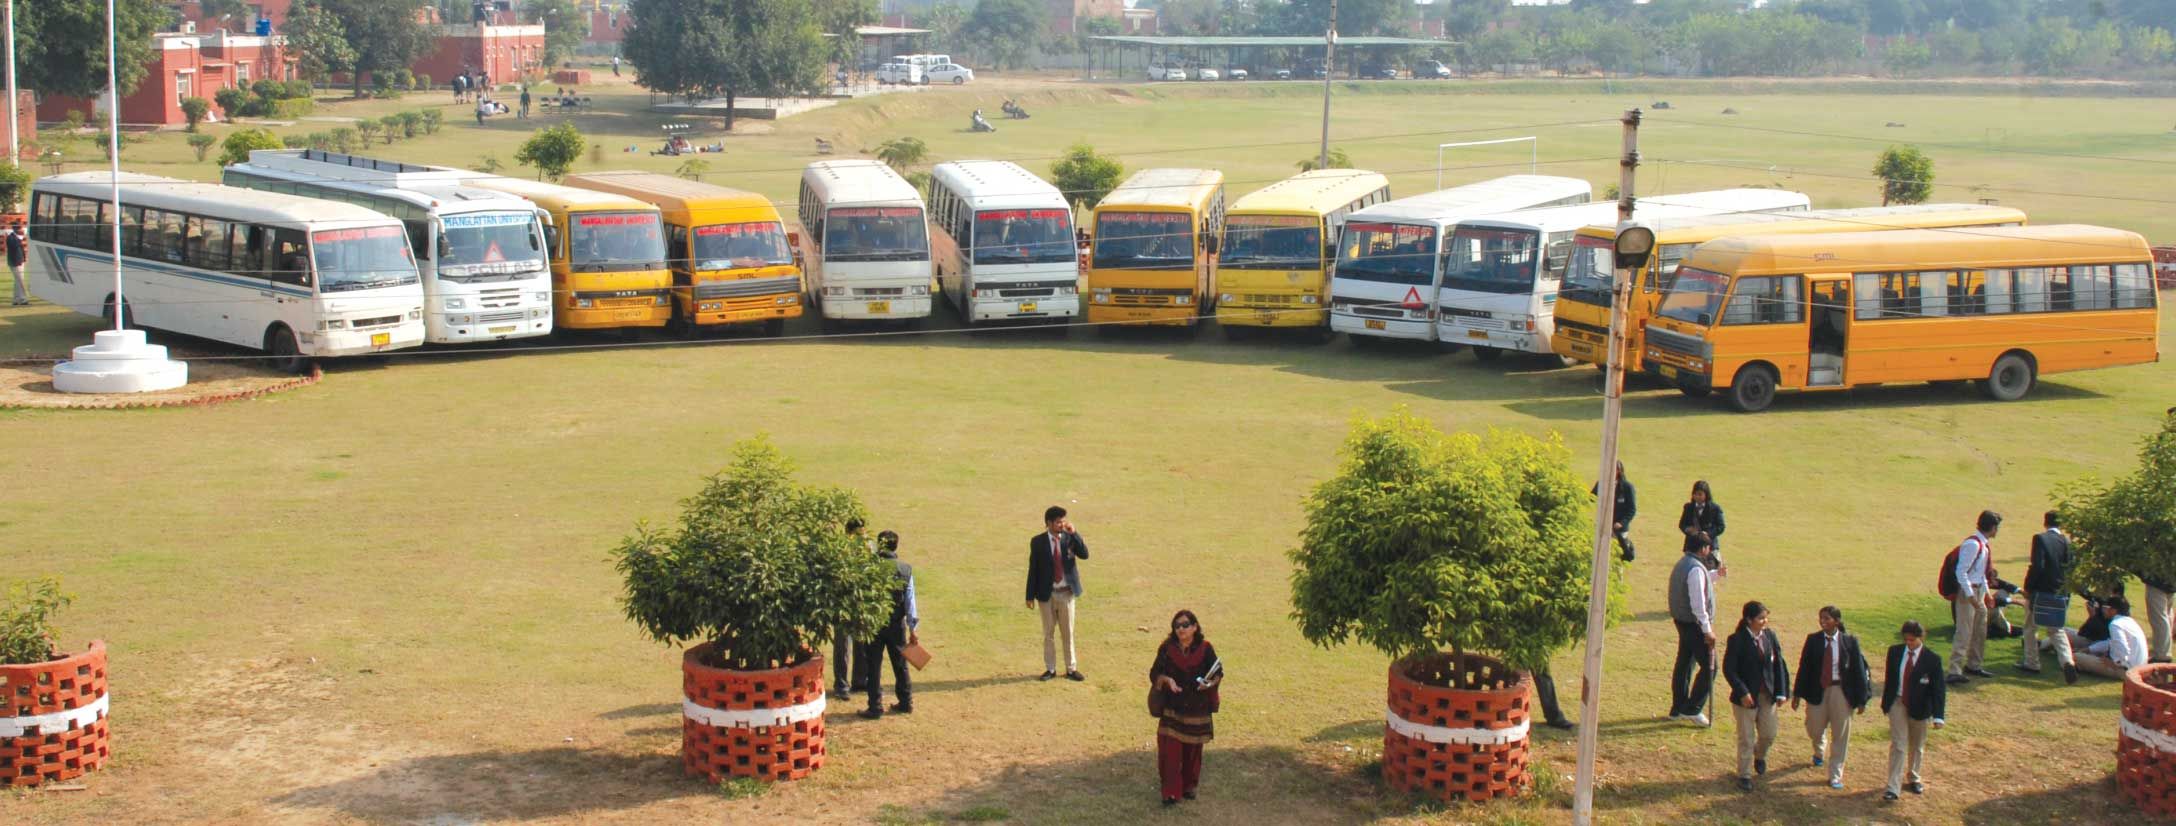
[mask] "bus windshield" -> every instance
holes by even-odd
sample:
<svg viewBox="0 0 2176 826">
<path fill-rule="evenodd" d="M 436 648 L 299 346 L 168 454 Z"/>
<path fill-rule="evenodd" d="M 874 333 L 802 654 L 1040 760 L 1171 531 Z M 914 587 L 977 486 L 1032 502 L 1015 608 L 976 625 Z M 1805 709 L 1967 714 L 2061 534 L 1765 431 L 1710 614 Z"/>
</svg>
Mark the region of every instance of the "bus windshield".
<svg viewBox="0 0 2176 826">
<path fill-rule="evenodd" d="M 630 212 L 616 213 L 598 212 L 578 214 L 572 217 L 569 238 L 571 268 L 577 272 L 592 272 L 645 269 L 662 269 L 667 256 L 659 213 Z"/>
<path fill-rule="evenodd" d="M 437 271 L 439 277 L 457 280 L 472 278 L 491 281 L 496 277 L 508 278 L 542 270 L 545 265 L 541 239 L 535 228 L 536 216 L 530 212 L 449 215 L 440 222 L 442 242 Z"/>
<path fill-rule="evenodd" d="M 1099 268 L 1159 270 L 1183 270 L 1192 268 L 1194 242 L 1191 215 L 1184 213 L 1146 212 L 1114 212 L 1098 214 L 1092 265 Z"/>
<path fill-rule="evenodd" d="M 1609 239 L 1580 235 L 1575 238 L 1574 247 L 1561 287 L 1560 299 L 1606 306 L 1610 303 L 1614 274 L 1613 245 Z"/>
<path fill-rule="evenodd" d="M 1413 285 L 1432 284 L 1436 254 L 1435 227 L 1428 225 L 1353 222 L 1345 225 L 1344 253 L 1338 264 L 1337 277 L 1366 281 Z"/>
<path fill-rule="evenodd" d="M 825 261 L 843 262 L 919 261 L 927 259 L 929 254 L 927 232 L 922 209 L 914 207 L 831 208 L 826 215 L 823 244 Z"/>
<path fill-rule="evenodd" d="M 792 264 L 792 256 L 781 222 L 765 221 L 701 226 L 692 232 L 693 256 L 696 270 L 716 270 Z"/>
<path fill-rule="evenodd" d="M 1693 324 L 1711 325 L 1721 307 L 1728 289 L 1729 279 L 1722 274 L 1681 266 L 1677 271 L 1674 283 L 1657 311 L 1661 316 Z"/>
<path fill-rule="evenodd" d="M 1226 223 L 1226 239 L 1219 258 L 1220 265 L 1229 268 L 1320 270 L 1323 264 L 1322 236 L 1319 219 L 1311 216 L 1230 215 Z"/>
<path fill-rule="evenodd" d="M 1539 234 L 1531 230 L 1503 228 L 1468 227 L 1462 225 L 1452 233 L 1445 256 L 1443 285 L 1450 288 L 1483 292 L 1513 294 L 1530 292 L 1534 289 L 1536 268 L 1539 261 Z"/>
<path fill-rule="evenodd" d="M 327 293 L 412 284 L 419 280 L 403 228 L 397 225 L 321 231 L 312 234 L 312 246 L 320 293 Z"/>
<path fill-rule="evenodd" d="M 1065 209 L 1033 209 L 1029 210 L 984 210 L 976 213 L 973 243 L 973 263 L 980 264 L 1061 263 L 1075 261 L 1077 254 L 1070 224 L 1070 211 Z"/>
</svg>

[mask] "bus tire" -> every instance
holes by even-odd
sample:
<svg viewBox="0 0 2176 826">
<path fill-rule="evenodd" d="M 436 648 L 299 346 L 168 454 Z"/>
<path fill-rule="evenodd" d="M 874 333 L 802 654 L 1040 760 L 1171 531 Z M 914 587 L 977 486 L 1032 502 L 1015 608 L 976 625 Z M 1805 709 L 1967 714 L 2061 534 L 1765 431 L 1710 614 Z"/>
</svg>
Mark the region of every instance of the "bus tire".
<svg viewBox="0 0 2176 826">
<path fill-rule="evenodd" d="M 2002 355 L 1995 361 L 1988 378 L 1980 382 L 1980 389 L 1988 398 L 1998 401 L 2015 401 L 2026 397 L 2036 382 L 2036 364 L 2029 354 L 2019 351 L 2012 351 Z"/>
<path fill-rule="evenodd" d="M 114 315 L 114 306 L 115 300 L 113 295 L 109 294 L 103 299 L 103 308 L 100 317 L 109 324 L 113 323 Z M 122 328 L 134 328 L 138 326 L 133 316 L 133 308 L 124 303 L 122 309 Z"/>
<path fill-rule="evenodd" d="M 307 372 L 311 360 L 299 352 L 299 344 L 293 331 L 283 324 L 274 324 L 267 331 L 264 343 L 267 364 L 273 369 L 285 373 L 298 375 Z"/>
<path fill-rule="evenodd" d="M 762 333 L 765 337 L 776 338 L 784 336 L 786 325 L 786 318 L 774 318 L 764 321 Z"/>
<path fill-rule="evenodd" d="M 1496 361 L 1502 356 L 1504 351 L 1495 347 L 1473 346 L 1473 352 L 1477 360 L 1484 363 L 1491 363 Z"/>
<path fill-rule="evenodd" d="M 1733 379 L 1727 394 L 1727 398 L 1732 408 L 1740 412 L 1758 412 L 1770 406 L 1776 395 L 1779 376 L 1776 369 L 1762 362 L 1743 366 Z"/>
</svg>

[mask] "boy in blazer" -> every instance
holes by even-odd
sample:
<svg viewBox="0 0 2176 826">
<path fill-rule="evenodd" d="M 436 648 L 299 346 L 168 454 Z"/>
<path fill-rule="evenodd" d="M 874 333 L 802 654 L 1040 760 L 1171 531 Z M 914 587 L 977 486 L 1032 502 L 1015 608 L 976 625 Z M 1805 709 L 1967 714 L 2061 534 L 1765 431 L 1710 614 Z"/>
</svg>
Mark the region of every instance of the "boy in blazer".
<svg viewBox="0 0 2176 826">
<path fill-rule="evenodd" d="M 1924 646 L 1924 627 L 1917 620 L 1905 622 L 1901 628 L 1902 644 L 1890 646 L 1887 654 L 1881 710 L 1889 718 L 1891 746 L 1888 780 L 1883 797 L 1885 801 L 1895 801 L 1902 789 L 1921 795 L 1924 790 L 1921 773 L 1927 730 L 1945 727 L 1946 688 L 1941 657 Z M 1908 768 L 1909 783 L 1903 783 Z"/>
<path fill-rule="evenodd" d="M 1871 697 L 1870 670 L 1857 638 L 1846 631 L 1839 607 L 1825 606 L 1819 612 L 1820 631 L 1808 635 L 1802 649 L 1791 701 L 1794 712 L 1803 703 L 1807 704 L 1806 730 L 1812 744 L 1814 766 L 1822 767 L 1826 756 L 1830 788 L 1841 790 L 1843 769 L 1846 762 L 1853 714 L 1862 714 Z"/>
<path fill-rule="evenodd" d="M 1040 610 L 1046 670 L 1038 678 L 1047 682 L 1056 676 L 1057 654 L 1052 634 L 1062 635 L 1067 679 L 1078 682 L 1086 679 L 1078 670 L 1075 649 L 1075 603 L 1083 590 L 1076 560 L 1088 559 L 1089 550 L 1067 518 L 1067 510 L 1059 506 L 1050 506 L 1045 513 L 1046 530 L 1031 538 L 1025 594 L 1028 607 Z"/>
</svg>

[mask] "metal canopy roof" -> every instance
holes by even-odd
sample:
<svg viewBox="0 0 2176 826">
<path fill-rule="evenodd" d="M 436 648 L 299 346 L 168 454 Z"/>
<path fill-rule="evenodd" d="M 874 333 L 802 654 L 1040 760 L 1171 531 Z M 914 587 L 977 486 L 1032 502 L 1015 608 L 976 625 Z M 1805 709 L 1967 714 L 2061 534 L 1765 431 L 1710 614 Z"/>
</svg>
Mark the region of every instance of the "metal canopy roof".
<svg viewBox="0 0 2176 826">
<path fill-rule="evenodd" d="M 1147 36 L 1118 35 L 1114 36 L 1095 36 L 1094 40 L 1127 45 L 1177 47 L 1278 47 L 1323 46 L 1325 38 L 1321 36 Z M 1340 36 L 1336 43 L 1341 46 L 1435 46 L 1448 44 L 1452 41 L 1415 38 L 1367 36 Z"/>
</svg>

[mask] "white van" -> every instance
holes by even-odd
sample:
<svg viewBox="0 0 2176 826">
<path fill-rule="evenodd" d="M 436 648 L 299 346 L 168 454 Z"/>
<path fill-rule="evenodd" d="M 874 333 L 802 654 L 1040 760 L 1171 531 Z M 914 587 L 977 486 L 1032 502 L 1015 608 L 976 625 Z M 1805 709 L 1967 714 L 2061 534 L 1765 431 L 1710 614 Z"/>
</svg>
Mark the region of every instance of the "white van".
<svg viewBox="0 0 2176 826">
<path fill-rule="evenodd" d="M 879 67 L 875 75 L 876 81 L 881 84 L 922 85 L 928 81 L 922 67 L 911 63 L 893 62 Z"/>
</svg>

